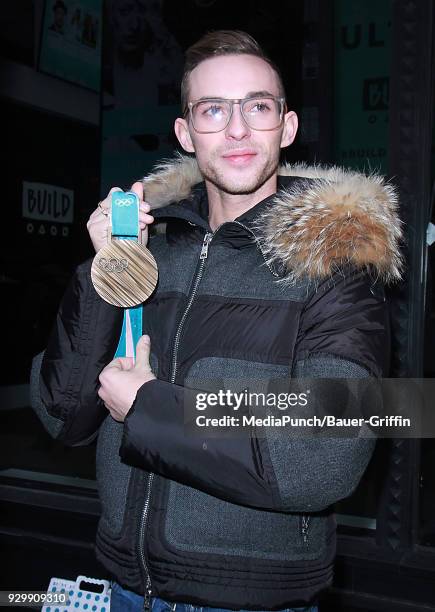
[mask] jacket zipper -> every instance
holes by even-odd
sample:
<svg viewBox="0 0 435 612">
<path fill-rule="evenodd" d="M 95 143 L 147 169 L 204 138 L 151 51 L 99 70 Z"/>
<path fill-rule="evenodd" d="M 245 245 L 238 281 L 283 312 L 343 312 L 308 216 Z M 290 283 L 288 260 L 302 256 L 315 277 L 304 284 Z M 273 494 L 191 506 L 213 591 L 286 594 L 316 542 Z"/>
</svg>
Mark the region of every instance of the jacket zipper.
<svg viewBox="0 0 435 612">
<path fill-rule="evenodd" d="M 183 326 L 194 299 L 198 286 L 202 276 L 203 270 L 208 253 L 208 245 L 214 234 L 207 231 L 204 237 L 200 255 L 200 262 L 199 266 L 190 298 L 178 326 L 175 338 L 172 365 L 171 382 L 173 383 L 176 377 L 177 357 L 177 353 Z M 146 581 L 144 593 L 144 603 L 143 607 L 144 611 L 149 610 L 152 591 L 150 575 L 146 562 L 144 548 L 144 544 L 145 530 L 148 516 L 152 486 L 154 474 L 150 473 L 147 477 L 147 491 L 140 524 L 139 535 L 139 550 L 140 558 L 146 577 Z"/>
<path fill-rule="evenodd" d="M 147 519 L 148 515 L 152 484 L 154 476 L 154 473 L 149 473 L 146 478 L 147 482 L 147 491 L 140 524 L 139 537 L 139 551 L 140 557 L 144 571 L 145 571 L 146 581 L 144 593 L 144 603 L 143 608 L 145 611 L 150 609 L 151 589 L 151 581 L 149 571 L 146 563 L 144 549 L 144 538 Z"/>
<path fill-rule="evenodd" d="M 304 544 L 308 544 L 308 534 L 310 519 L 310 517 L 306 515 L 301 515 L 301 531 L 302 537 Z"/>
<path fill-rule="evenodd" d="M 173 351 L 172 362 L 172 372 L 170 382 L 175 384 L 177 369 L 177 356 L 182 330 L 186 319 L 195 297 L 203 272 L 206 260 L 208 256 L 208 248 L 211 241 L 217 230 L 214 232 L 207 232 L 204 237 L 200 255 L 200 262 L 199 267 L 196 273 L 196 276 L 189 300 L 181 318 L 176 332 Z"/>
<path fill-rule="evenodd" d="M 200 265 L 196 275 L 194 286 L 191 293 L 189 301 L 178 326 L 175 338 L 173 353 L 171 382 L 174 383 L 176 378 L 177 362 L 177 356 L 182 330 L 189 311 L 194 300 L 203 272 L 205 261 L 208 256 L 208 248 L 211 241 L 215 235 L 226 222 L 224 222 L 216 228 L 214 232 L 206 232 L 203 241 L 200 257 Z M 238 221 L 233 221 L 229 223 L 235 223 L 244 229 L 252 235 L 258 247 L 269 270 L 275 277 L 279 276 L 271 267 L 254 232 L 249 227 Z"/>
</svg>

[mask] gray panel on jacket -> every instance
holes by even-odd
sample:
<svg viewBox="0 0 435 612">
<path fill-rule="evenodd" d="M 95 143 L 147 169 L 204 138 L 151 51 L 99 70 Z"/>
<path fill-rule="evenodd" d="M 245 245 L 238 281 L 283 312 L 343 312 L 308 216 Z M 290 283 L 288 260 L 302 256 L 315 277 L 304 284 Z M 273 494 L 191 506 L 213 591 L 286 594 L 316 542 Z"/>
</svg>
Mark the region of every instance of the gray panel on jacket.
<svg viewBox="0 0 435 612">
<path fill-rule="evenodd" d="M 165 536 L 170 545 L 181 550 L 212 554 L 226 554 L 241 555 L 259 559 L 266 559 L 288 561 L 302 559 L 316 559 L 323 553 L 327 518 L 323 517 L 310 517 L 308 536 L 308 543 L 303 541 L 301 530 L 301 515 L 258 510 L 230 503 L 184 485 L 170 481 L 168 508 L 165 527 Z"/>
<path fill-rule="evenodd" d="M 259 380 L 288 377 L 289 373 L 289 367 L 281 365 L 250 361 L 239 359 L 216 357 L 207 357 L 199 359 L 193 363 L 186 376 L 185 386 L 192 386 L 200 380 L 208 380 L 212 381 L 218 379 L 227 378 L 230 380 L 238 379 L 247 380 Z"/>
<path fill-rule="evenodd" d="M 198 261 L 200 249 L 200 244 L 196 252 L 191 245 L 177 245 L 177 248 L 168 248 L 165 236 L 154 236 L 150 241 L 149 247 L 155 257 L 159 271 L 159 275 L 157 289 L 158 292 L 179 292 L 187 294 L 192 280 L 192 275 Z"/>
<path fill-rule="evenodd" d="M 267 435 L 270 431 L 265 427 L 269 452 L 282 500 L 289 511 L 316 511 L 324 509 L 339 499 L 347 497 L 357 485 L 368 463 L 375 444 L 374 440 L 359 438 L 286 438 L 285 436 Z M 363 378 L 368 376 L 367 370 L 358 364 L 331 356 L 325 355 L 311 358 L 297 363 L 294 376 L 300 378 Z M 289 465 L 289 456 L 294 458 Z"/>
<path fill-rule="evenodd" d="M 235 250 L 218 244 L 210 248 L 199 290 L 199 294 L 208 294 L 229 297 L 271 300 L 286 300 L 301 301 L 307 299 L 310 288 L 309 282 L 300 281 L 291 285 L 285 285 L 279 281 L 279 277 L 274 276 L 267 266 L 261 253 L 257 247 Z M 207 274 L 208 267 L 213 273 Z M 218 284 L 215 279 L 219 279 Z"/>
<path fill-rule="evenodd" d="M 96 452 L 96 459 L 97 483 L 102 509 L 102 515 L 101 519 L 109 528 L 114 535 L 119 534 L 122 528 L 128 488 L 132 467 L 121 462 L 118 452 L 123 434 L 123 423 L 118 422 L 108 415 L 100 427 Z"/>
</svg>

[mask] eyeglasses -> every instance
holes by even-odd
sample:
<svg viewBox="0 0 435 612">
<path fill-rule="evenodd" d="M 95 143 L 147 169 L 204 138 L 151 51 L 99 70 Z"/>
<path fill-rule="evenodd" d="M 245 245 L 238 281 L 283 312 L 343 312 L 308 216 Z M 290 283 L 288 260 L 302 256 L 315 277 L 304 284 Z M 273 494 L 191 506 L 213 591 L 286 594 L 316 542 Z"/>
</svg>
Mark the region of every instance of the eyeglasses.
<svg viewBox="0 0 435 612">
<path fill-rule="evenodd" d="M 199 133 L 215 133 L 226 129 L 232 117 L 234 104 L 239 104 L 242 116 L 245 122 L 251 129 L 265 131 L 277 129 L 282 123 L 285 106 L 285 98 L 280 98 L 273 96 L 250 97 L 242 99 L 224 99 L 212 98 L 188 102 L 188 109 L 194 129 Z"/>
</svg>

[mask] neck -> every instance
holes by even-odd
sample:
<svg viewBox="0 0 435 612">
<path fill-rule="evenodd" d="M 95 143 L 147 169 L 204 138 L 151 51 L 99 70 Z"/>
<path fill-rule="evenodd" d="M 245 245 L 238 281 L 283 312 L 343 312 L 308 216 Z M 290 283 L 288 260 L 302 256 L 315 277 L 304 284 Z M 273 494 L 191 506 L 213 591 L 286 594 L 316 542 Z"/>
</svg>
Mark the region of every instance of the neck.
<svg viewBox="0 0 435 612">
<path fill-rule="evenodd" d="M 210 227 L 213 231 L 223 223 L 232 221 L 250 209 L 263 200 L 275 193 L 277 189 L 277 176 L 275 173 L 255 192 L 243 194 L 232 194 L 225 192 L 209 181 L 205 179 L 209 206 L 209 223 Z"/>
</svg>

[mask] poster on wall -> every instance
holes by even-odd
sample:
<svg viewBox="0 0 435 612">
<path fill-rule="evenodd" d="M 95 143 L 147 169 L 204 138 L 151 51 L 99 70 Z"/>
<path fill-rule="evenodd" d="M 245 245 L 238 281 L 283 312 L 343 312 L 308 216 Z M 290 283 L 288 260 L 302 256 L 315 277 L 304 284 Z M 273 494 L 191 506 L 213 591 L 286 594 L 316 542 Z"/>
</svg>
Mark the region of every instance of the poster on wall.
<svg viewBox="0 0 435 612">
<path fill-rule="evenodd" d="M 95 91 L 100 90 L 101 58 L 102 6 L 104 0 L 46 0 L 41 36 L 39 59 L 39 70 Z"/>
<path fill-rule="evenodd" d="M 389 84 L 391 53 L 391 27 L 392 1 L 382 2 L 371 0 L 364 2 L 348 2 L 344 0 L 335 0 L 335 33 L 336 37 L 335 54 L 335 118 L 335 160 L 337 164 L 369 171 L 387 172 L 388 162 L 387 154 L 388 130 Z"/>
<path fill-rule="evenodd" d="M 109 0 L 105 3 L 102 84 L 103 107 L 102 120 L 102 195 L 106 194 L 112 185 L 117 185 L 126 188 L 148 171 L 158 159 L 172 155 L 174 146 L 173 127 L 174 120 L 179 114 L 179 90 L 183 61 L 183 52 L 175 37 L 166 24 L 163 15 L 163 2 L 143 0 Z"/>
<path fill-rule="evenodd" d="M 280 0 L 270 0 L 266 5 L 252 0 L 232 4 L 229 16 L 227 0 L 191 0 L 181 3 L 177 0 L 106 0 L 103 22 L 102 85 L 102 164 L 100 197 L 105 197 L 111 187 L 116 186 L 125 189 L 150 171 L 157 161 L 173 156 L 175 148 L 180 148 L 174 134 L 174 120 L 180 116 L 180 86 L 186 49 L 199 40 L 206 32 L 229 28 L 247 31 L 263 45 L 271 57 L 279 63 L 293 104 L 299 100 L 299 90 L 301 57 L 300 30 L 288 37 L 288 23 L 301 22 L 303 11 L 303 0 L 285 3 Z M 288 150 L 297 160 L 298 142 Z"/>
</svg>

